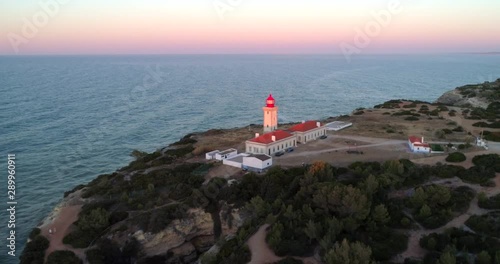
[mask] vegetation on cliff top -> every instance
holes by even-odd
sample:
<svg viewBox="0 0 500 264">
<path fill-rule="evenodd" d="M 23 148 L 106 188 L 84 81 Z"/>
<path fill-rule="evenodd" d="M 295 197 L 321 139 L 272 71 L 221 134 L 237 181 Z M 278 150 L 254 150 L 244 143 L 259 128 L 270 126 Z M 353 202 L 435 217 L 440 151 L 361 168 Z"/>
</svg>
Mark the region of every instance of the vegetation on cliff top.
<svg viewBox="0 0 500 264">
<path fill-rule="evenodd" d="M 481 84 L 467 85 L 456 88 L 462 96 L 470 98 L 475 96 L 487 98 L 493 101 L 500 101 L 500 79 L 495 80 L 497 81 L 491 82 L 485 82 Z"/>
<path fill-rule="evenodd" d="M 474 166 L 468 169 L 453 165 L 418 166 L 406 159 L 383 162 L 355 162 L 347 168 L 336 168 L 324 162 L 317 162 L 309 166 L 286 169 L 274 167 L 261 176 L 253 173 L 245 174 L 238 184 L 230 184 L 223 178 L 214 178 L 205 182 L 205 177 L 212 164 L 184 162 L 184 158 L 193 156 L 194 145 L 197 141 L 190 134 L 168 148 L 150 153 L 134 151 L 135 160 L 115 173 L 101 175 L 85 186 L 78 186 L 64 196 L 81 189 L 83 198 L 89 198 L 90 203 L 84 205 L 71 233 L 64 238 L 64 242 L 76 248 L 85 248 L 90 263 L 146 263 L 153 260 L 172 261 L 172 254 L 157 256 L 141 256 L 141 244 L 134 239 L 120 241 L 106 239 L 110 235 L 127 238 L 131 229 L 154 233 L 164 230 L 173 220 L 187 218 L 189 208 L 201 208 L 213 216 L 215 237 L 219 238 L 221 217 L 230 224 L 233 209 L 240 209 L 246 220 L 232 239 L 220 239 L 218 253 L 204 259 L 204 263 L 247 263 L 250 259 L 250 253 L 245 241 L 265 223 L 270 224 L 266 241 L 277 255 L 287 257 L 282 263 L 298 262 L 291 256 L 310 256 L 317 252 L 326 263 L 387 261 L 407 248 L 408 239 L 404 231 L 419 225 L 429 228 L 436 228 L 444 225 L 467 209 L 475 194 L 471 188 L 463 186 L 453 188 L 426 184 L 430 179 L 458 177 L 469 183 L 487 185 L 493 184 L 491 180 L 500 169 L 500 158 L 497 154 L 477 156 L 473 160 Z M 32 234 L 33 241 L 27 245 L 21 257 L 21 263 L 36 263 L 44 258 L 48 242 L 36 228 Z M 423 239 L 425 247 L 433 248 L 429 259 L 436 260 L 460 257 L 456 251 L 443 249 L 463 245 L 453 240 L 437 241 L 437 236 Z M 496 213 L 469 219 L 468 225 L 478 233 L 497 235 Z M 419 114 L 414 111 L 402 110 L 392 115 L 417 118 L 421 114 L 433 115 L 449 109 L 441 105 L 431 113 L 422 105 Z M 495 256 L 496 243 L 484 252 L 466 251 L 479 257 Z M 483 198 L 479 202 L 482 207 L 497 207 L 497 197 Z M 391 100 L 375 108 L 400 108 L 400 100 Z M 489 110 L 482 114 L 474 108 L 470 113 L 482 117 L 491 114 Z M 451 230 L 447 237 L 462 237 L 466 235 Z M 69 253 L 57 252 L 65 258 L 72 258 Z M 474 242 L 480 238 L 473 236 L 466 238 Z M 490 110 L 497 111 L 500 107 L 493 105 Z M 413 101 L 411 105 L 427 102 Z"/>
<path fill-rule="evenodd" d="M 432 178 L 448 178 L 456 176 L 474 183 L 486 183 L 494 174 L 500 159 L 499 155 L 481 155 L 473 159 L 474 166 L 470 169 L 450 165 L 418 166 L 407 160 L 388 161 L 383 163 L 373 162 L 355 162 L 347 168 L 337 168 L 323 162 L 317 162 L 309 166 L 287 169 L 272 167 L 263 177 L 252 173 L 245 174 L 238 184 L 230 184 L 224 179 L 215 177 L 204 185 L 204 176 L 211 165 L 196 163 L 183 163 L 154 169 L 154 160 L 163 158 L 161 155 L 146 162 L 147 168 L 137 171 L 127 169 L 111 174 L 102 175 L 91 182 L 82 190 L 85 197 L 92 197 L 92 202 L 83 206 L 73 232 L 64 238 L 64 242 L 78 248 L 88 248 L 85 252 L 90 263 L 127 263 L 137 258 L 141 264 L 150 261 L 152 256 L 141 256 L 141 245 L 134 239 L 120 242 L 106 239 L 109 234 L 118 235 L 132 228 L 154 233 L 165 229 L 172 220 L 188 217 L 187 210 L 191 208 L 202 208 L 217 218 L 222 215 L 229 224 L 232 210 L 238 208 L 247 219 L 232 239 L 219 241 L 220 249 L 217 254 L 204 258 L 204 263 L 247 263 L 250 259 L 250 253 L 246 244 L 247 239 L 264 223 L 270 224 L 266 241 L 278 256 L 310 256 L 317 251 L 326 263 L 336 263 L 337 259 L 366 262 L 388 260 L 406 249 L 408 239 L 402 230 L 409 229 L 419 224 L 427 228 L 441 227 L 458 215 L 466 211 L 475 194 L 473 190 L 464 186 L 453 188 L 436 185 L 425 185 Z M 33 232 L 34 241 L 28 244 L 21 258 L 26 263 L 44 257 L 45 240 L 35 228 Z M 468 225 L 479 232 L 496 234 L 496 226 L 491 224 L 495 216 L 483 216 L 469 219 Z M 437 259 L 450 251 L 436 251 L 433 256 Z M 168 262 L 172 256 L 167 254 L 156 257 Z M 220 235 L 220 226 L 214 225 L 215 236 Z M 152 155 L 140 155 L 139 160 Z M 393 195 L 402 191 L 407 195 Z M 289 258 L 284 263 L 296 261 Z"/>
</svg>

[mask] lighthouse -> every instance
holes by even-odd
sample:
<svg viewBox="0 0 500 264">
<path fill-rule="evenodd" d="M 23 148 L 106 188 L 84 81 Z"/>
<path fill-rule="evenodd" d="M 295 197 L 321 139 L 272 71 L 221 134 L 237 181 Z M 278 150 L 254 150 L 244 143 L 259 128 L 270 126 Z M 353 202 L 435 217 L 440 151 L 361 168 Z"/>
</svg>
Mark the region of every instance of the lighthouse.
<svg viewBox="0 0 500 264">
<path fill-rule="evenodd" d="M 271 132 L 277 129 L 278 123 L 278 108 L 275 104 L 275 100 L 272 96 L 272 94 L 270 94 L 268 98 L 266 100 L 266 105 L 263 109 L 264 118 L 263 119 L 263 127 L 264 133 Z"/>
</svg>

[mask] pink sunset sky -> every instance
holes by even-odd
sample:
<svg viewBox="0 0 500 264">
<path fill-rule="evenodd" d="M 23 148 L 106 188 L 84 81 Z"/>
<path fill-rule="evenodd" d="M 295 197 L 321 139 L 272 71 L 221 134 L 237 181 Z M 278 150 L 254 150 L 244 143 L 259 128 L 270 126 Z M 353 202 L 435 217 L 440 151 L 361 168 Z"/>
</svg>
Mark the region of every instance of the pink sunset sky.
<svg viewBox="0 0 500 264">
<path fill-rule="evenodd" d="M 0 0 L 1 7 L 0 16 L 0 54 L 131 54 L 248 53 L 341 53 L 341 42 L 355 46 L 354 39 L 360 30 L 364 32 L 368 24 L 378 23 L 380 30 L 369 37 L 370 43 L 362 47 L 364 53 L 410 53 L 481 52 L 500 51 L 500 1 L 492 0 L 464 1 L 398 0 L 361 0 L 357 1 L 337 0 L 183 0 L 151 0 L 147 1 L 117 0 L 56 0 L 20 1 Z M 393 2 L 398 11 L 390 13 L 390 22 L 383 26 L 373 17 L 373 13 L 392 12 L 389 7 Z"/>
</svg>

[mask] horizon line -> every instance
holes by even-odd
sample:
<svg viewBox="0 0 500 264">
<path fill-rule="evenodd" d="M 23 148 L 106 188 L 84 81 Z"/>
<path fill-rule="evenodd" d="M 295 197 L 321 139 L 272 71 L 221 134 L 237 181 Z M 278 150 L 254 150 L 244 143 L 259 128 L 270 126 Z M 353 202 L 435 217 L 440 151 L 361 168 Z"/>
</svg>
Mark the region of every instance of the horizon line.
<svg viewBox="0 0 500 264">
<path fill-rule="evenodd" d="M 284 56 L 295 55 L 332 55 L 341 56 L 345 54 L 341 53 L 310 53 L 306 52 L 302 53 L 280 53 L 264 52 L 234 53 L 228 52 L 226 53 L 115 53 L 62 53 L 58 54 L 46 53 L 18 54 L 0 54 L 0 56 L 5 57 L 42 56 L 171 56 L 208 55 L 280 55 Z M 461 52 L 439 52 L 394 52 L 390 53 L 386 52 L 374 52 L 361 54 L 357 54 L 354 56 L 387 55 L 462 55 L 466 54 L 475 55 L 500 55 L 500 51 L 478 52 L 469 52 L 465 51 Z"/>
</svg>

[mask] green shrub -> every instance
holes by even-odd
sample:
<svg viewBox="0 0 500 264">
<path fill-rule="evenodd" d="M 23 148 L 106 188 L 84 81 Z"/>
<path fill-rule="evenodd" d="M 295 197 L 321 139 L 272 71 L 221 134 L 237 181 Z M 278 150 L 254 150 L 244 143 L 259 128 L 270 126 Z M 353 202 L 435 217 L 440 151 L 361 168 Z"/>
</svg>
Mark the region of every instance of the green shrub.
<svg viewBox="0 0 500 264">
<path fill-rule="evenodd" d="M 493 168 L 496 172 L 500 172 L 500 155 L 496 154 L 484 154 L 486 155 L 481 155 L 475 156 L 472 160 L 473 164 L 477 166 L 480 166 L 486 168 Z"/>
<path fill-rule="evenodd" d="M 487 198 L 484 194 L 484 196 L 482 199 L 481 196 L 478 200 L 478 203 L 479 207 L 487 209 L 500 209 L 500 194 Z"/>
<path fill-rule="evenodd" d="M 405 120 L 410 121 L 417 121 L 420 119 L 414 116 L 408 116 L 410 117 L 406 117 Z"/>
<path fill-rule="evenodd" d="M 417 107 L 417 104 L 413 102 L 411 104 L 405 105 L 404 104 L 403 108 L 413 108 Z"/>
<path fill-rule="evenodd" d="M 196 141 L 195 139 L 191 137 L 193 135 L 186 135 L 186 136 L 182 138 L 182 139 L 177 142 L 176 142 L 171 145 L 181 145 L 192 144 L 197 143 L 197 139 Z"/>
<path fill-rule="evenodd" d="M 467 149 L 472 147 L 472 145 L 468 143 L 464 144 L 460 144 L 458 145 L 458 149 L 461 150 Z"/>
<path fill-rule="evenodd" d="M 33 239 L 41 233 L 41 230 L 38 228 L 33 228 L 29 235 L 29 238 L 33 240 Z"/>
<path fill-rule="evenodd" d="M 455 152 L 450 154 L 449 154 L 446 159 L 447 162 L 462 162 L 466 160 L 466 156 L 463 153 L 459 152 Z"/>
<path fill-rule="evenodd" d="M 500 212 L 491 212 L 481 216 L 475 215 L 472 216 L 464 223 L 474 231 L 479 234 L 500 238 Z"/>
<path fill-rule="evenodd" d="M 27 243 L 20 256 L 20 264 L 44 264 L 45 252 L 48 247 L 49 247 L 49 243 L 48 239 L 41 235 L 37 235 L 28 243 Z"/>
<path fill-rule="evenodd" d="M 484 238 L 480 235 L 457 228 L 450 228 L 441 233 L 433 233 L 422 237 L 419 242 L 421 247 L 425 249 L 440 252 L 444 252 L 452 248 L 459 249 L 464 252 L 468 252 L 473 254 L 477 254 L 483 250 L 488 250 L 494 252 L 500 249 L 500 242 L 490 237 Z"/>
<path fill-rule="evenodd" d="M 458 177 L 464 181 L 465 182 L 476 184 L 485 184 L 495 177 L 495 172 L 493 168 L 488 168 L 477 166 L 473 166 L 469 168 L 469 169 L 461 171 L 458 173 Z"/>
<path fill-rule="evenodd" d="M 63 243 L 66 244 L 70 245 L 75 248 L 87 248 L 90 244 L 96 237 L 94 235 L 87 232 L 84 232 L 80 230 L 76 230 L 66 235 L 63 239 Z"/>
<path fill-rule="evenodd" d="M 82 263 L 82 260 L 76 256 L 74 252 L 67 250 L 60 250 L 52 252 L 49 256 L 48 256 L 46 264 L 78 264 Z"/>
<path fill-rule="evenodd" d="M 98 248 L 91 248 L 93 249 L 86 250 L 85 253 L 87 260 L 89 263 L 90 264 L 106 264 L 106 258 L 103 252 Z"/>
<path fill-rule="evenodd" d="M 302 260 L 293 258 L 294 257 L 287 257 L 275 263 L 276 264 L 303 264 L 304 262 Z"/>
<path fill-rule="evenodd" d="M 431 144 L 430 146 L 433 152 L 434 151 L 439 152 L 443 152 L 444 150 L 444 149 L 441 145 L 435 144 Z"/>
<path fill-rule="evenodd" d="M 483 134 L 484 139 L 489 141 L 500 142 L 500 132 L 498 132 L 484 131 Z"/>
<path fill-rule="evenodd" d="M 182 157 L 190 153 L 194 150 L 194 147 L 191 145 L 188 146 L 174 149 L 170 149 L 166 151 L 165 150 L 165 154 L 170 156 L 177 157 L 177 158 Z"/>
<path fill-rule="evenodd" d="M 448 129 L 443 129 L 441 130 L 445 133 L 443 134 L 451 134 L 454 132 L 452 130 Z"/>
</svg>

